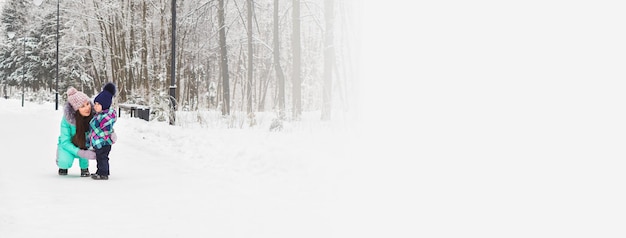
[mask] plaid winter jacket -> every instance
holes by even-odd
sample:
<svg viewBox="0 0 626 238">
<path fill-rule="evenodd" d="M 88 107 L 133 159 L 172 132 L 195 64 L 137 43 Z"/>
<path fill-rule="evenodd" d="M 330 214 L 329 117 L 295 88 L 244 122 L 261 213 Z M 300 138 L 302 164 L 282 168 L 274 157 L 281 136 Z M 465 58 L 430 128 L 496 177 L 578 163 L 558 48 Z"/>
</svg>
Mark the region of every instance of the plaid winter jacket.
<svg viewBox="0 0 626 238">
<path fill-rule="evenodd" d="M 114 132 L 113 127 L 115 122 L 117 118 L 115 110 L 108 109 L 98 113 L 96 113 L 90 122 L 90 128 L 91 130 L 89 138 L 90 143 L 93 148 L 98 149 L 102 148 L 103 146 L 112 145 L 111 134 Z"/>
</svg>

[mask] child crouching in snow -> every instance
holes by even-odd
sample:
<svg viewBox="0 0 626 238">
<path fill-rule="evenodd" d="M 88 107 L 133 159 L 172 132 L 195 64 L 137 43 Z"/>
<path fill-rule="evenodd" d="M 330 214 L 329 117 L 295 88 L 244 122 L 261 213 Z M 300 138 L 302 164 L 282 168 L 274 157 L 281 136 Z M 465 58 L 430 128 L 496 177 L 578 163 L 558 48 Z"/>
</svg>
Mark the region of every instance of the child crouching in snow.
<svg viewBox="0 0 626 238">
<path fill-rule="evenodd" d="M 116 86 L 112 83 L 107 83 L 103 88 L 102 92 L 94 99 L 94 109 L 96 113 L 90 121 L 90 129 L 91 131 L 89 137 L 90 145 L 95 149 L 97 165 L 97 169 L 96 173 L 91 175 L 91 178 L 95 180 L 108 180 L 108 176 L 110 175 L 109 168 L 109 154 L 113 143 L 112 134 L 114 132 L 113 127 L 117 117 L 115 111 L 115 110 L 110 109 L 112 102 L 112 98 L 116 93 Z"/>
</svg>

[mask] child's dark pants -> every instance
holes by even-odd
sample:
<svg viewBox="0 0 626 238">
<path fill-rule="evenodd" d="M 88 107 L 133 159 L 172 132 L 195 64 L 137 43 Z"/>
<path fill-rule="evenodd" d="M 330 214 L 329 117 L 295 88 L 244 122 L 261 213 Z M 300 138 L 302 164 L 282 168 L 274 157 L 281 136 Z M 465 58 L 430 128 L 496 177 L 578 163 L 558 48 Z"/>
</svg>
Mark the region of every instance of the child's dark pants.
<svg viewBox="0 0 626 238">
<path fill-rule="evenodd" d="M 102 148 L 98 149 L 95 150 L 96 156 L 97 165 L 97 169 L 96 174 L 100 175 L 104 175 L 108 176 L 109 174 L 109 154 L 111 150 L 111 145 L 106 145 L 108 146 L 103 146 Z"/>
</svg>

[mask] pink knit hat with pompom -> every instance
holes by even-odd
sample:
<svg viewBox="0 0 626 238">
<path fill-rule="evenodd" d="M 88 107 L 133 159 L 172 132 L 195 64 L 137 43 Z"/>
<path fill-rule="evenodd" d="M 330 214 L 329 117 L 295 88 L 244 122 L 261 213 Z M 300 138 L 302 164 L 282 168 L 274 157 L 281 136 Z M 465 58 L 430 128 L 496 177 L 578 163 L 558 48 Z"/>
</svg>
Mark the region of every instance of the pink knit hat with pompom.
<svg viewBox="0 0 626 238">
<path fill-rule="evenodd" d="M 69 87 L 66 93 L 67 95 L 67 101 L 70 103 L 74 110 L 78 110 L 85 102 L 89 102 L 90 100 L 88 96 L 82 92 L 79 91 L 73 87 Z"/>
</svg>

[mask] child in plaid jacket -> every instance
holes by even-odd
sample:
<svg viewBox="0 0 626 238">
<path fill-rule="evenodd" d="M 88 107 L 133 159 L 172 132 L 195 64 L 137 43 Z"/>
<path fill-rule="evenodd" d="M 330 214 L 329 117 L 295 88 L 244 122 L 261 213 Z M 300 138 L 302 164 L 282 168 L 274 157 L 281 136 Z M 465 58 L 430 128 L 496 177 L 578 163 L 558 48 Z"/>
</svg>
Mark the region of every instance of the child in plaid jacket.
<svg viewBox="0 0 626 238">
<path fill-rule="evenodd" d="M 103 91 L 94 99 L 94 109 L 96 113 L 90 122 L 90 145 L 95 149 L 97 165 L 97 169 L 96 173 L 91 175 L 92 179 L 99 180 L 108 180 L 108 176 L 110 175 L 109 168 L 109 155 L 113 141 L 112 139 L 113 127 L 117 119 L 117 116 L 114 109 L 110 109 L 112 98 L 116 92 L 116 86 L 112 83 L 108 83 L 103 87 Z"/>
</svg>

